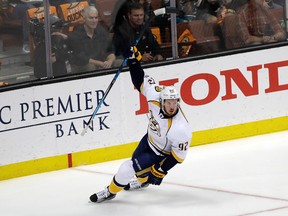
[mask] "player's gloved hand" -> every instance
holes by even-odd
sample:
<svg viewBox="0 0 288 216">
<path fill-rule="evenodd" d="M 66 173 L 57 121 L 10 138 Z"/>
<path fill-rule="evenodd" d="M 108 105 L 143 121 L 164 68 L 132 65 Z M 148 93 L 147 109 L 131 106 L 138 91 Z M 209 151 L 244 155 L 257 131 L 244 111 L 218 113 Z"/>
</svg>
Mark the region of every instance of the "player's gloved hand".
<svg viewBox="0 0 288 216">
<path fill-rule="evenodd" d="M 139 50 L 138 50 L 136 46 L 133 46 L 133 50 L 135 57 L 138 61 L 141 61 L 142 59 L 142 55 Z"/>
<path fill-rule="evenodd" d="M 130 47 L 129 54 L 130 55 L 127 55 L 130 60 L 135 59 L 138 61 L 141 61 L 142 57 L 141 53 L 139 52 L 136 46 L 132 46 L 134 47 Z"/>
<path fill-rule="evenodd" d="M 165 177 L 167 173 L 168 172 L 161 169 L 160 164 L 154 164 L 151 168 L 151 170 L 148 178 L 148 182 L 151 184 L 156 185 L 160 185 L 164 177 Z"/>
</svg>

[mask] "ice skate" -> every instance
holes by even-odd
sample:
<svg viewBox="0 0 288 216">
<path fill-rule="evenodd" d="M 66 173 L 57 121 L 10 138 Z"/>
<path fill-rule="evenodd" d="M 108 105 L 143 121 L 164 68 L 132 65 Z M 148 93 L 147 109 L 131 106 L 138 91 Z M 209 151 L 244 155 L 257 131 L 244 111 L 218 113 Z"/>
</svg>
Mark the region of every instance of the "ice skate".
<svg viewBox="0 0 288 216">
<path fill-rule="evenodd" d="M 100 203 L 107 200 L 110 200 L 116 197 L 116 194 L 109 193 L 111 192 L 109 190 L 107 186 L 105 189 L 90 196 L 90 200 L 91 202 Z"/>
<path fill-rule="evenodd" d="M 135 180 L 131 180 L 124 188 L 124 190 L 137 190 L 141 188 L 145 188 L 149 186 L 149 183 L 142 183 L 137 180 L 136 178 Z"/>
</svg>

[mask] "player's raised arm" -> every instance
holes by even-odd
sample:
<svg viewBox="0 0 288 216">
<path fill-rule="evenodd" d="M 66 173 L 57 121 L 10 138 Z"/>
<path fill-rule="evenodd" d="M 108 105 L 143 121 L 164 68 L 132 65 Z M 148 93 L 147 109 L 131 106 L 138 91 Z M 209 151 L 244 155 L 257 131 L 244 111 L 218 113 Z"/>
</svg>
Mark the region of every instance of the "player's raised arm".
<svg viewBox="0 0 288 216">
<path fill-rule="evenodd" d="M 141 85 L 143 84 L 144 76 L 144 72 L 140 64 L 140 61 L 142 57 L 141 53 L 139 52 L 135 46 L 133 47 L 131 47 L 131 55 L 128 60 L 129 70 L 130 68 L 130 73 L 132 81 L 133 84 L 138 91 L 141 92 Z"/>
</svg>

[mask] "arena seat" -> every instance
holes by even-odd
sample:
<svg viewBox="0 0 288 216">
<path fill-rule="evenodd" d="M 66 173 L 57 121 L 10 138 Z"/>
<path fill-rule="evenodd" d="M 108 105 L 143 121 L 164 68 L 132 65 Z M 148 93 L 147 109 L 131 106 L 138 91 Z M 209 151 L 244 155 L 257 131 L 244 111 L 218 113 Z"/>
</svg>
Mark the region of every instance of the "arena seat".
<svg viewBox="0 0 288 216">
<path fill-rule="evenodd" d="M 162 43 L 162 41 L 160 32 L 160 28 L 158 27 L 151 27 L 151 29 L 150 27 L 151 31 L 158 43 L 160 46 Z"/>
<path fill-rule="evenodd" d="M 180 57 L 183 57 L 188 56 L 190 51 L 192 47 L 196 43 L 196 39 L 191 32 L 187 25 L 185 26 L 181 25 L 181 27 L 177 28 L 177 35 L 178 53 Z M 161 53 L 163 57 L 167 58 L 171 57 L 172 51 L 172 45 L 171 41 L 166 38 L 166 41 L 170 41 L 168 42 L 163 42 L 162 40 L 160 28 L 158 27 L 152 26 L 154 27 L 150 27 L 152 33 L 156 39 L 161 49 Z M 165 35 L 166 37 L 166 33 L 168 38 L 168 34 L 169 28 L 165 29 Z M 183 27 L 185 28 L 180 28 Z M 169 34 L 170 36 L 170 31 Z"/>
<path fill-rule="evenodd" d="M 59 18 L 60 18 L 66 21 L 69 21 L 70 23 L 68 31 L 70 32 L 73 31 L 74 27 L 84 22 L 84 20 L 81 14 L 85 7 L 89 6 L 89 3 L 86 1 L 81 1 L 79 2 L 67 3 L 59 5 L 58 12 Z"/>
<path fill-rule="evenodd" d="M 43 20 L 44 18 L 44 7 L 39 7 L 35 8 L 31 8 L 27 10 L 28 21 L 29 20 L 33 19 L 31 18 L 36 18 L 40 20 Z M 50 15 L 51 14 L 57 15 L 56 7 L 52 6 L 50 6 L 49 11 Z"/>
<path fill-rule="evenodd" d="M 178 34 L 186 29 L 189 29 L 193 36 L 196 40 L 194 45 L 191 48 L 190 54 L 194 55 L 210 53 L 218 51 L 220 48 L 220 41 L 221 43 L 219 36 L 215 35 L 214 32 L 214 25 L 210 24 L 210 25 L 206 24 L 204 20 L 194 20 L 189 22 L 185 22 L 177 24 L 177 28 Z"/>
</svg>

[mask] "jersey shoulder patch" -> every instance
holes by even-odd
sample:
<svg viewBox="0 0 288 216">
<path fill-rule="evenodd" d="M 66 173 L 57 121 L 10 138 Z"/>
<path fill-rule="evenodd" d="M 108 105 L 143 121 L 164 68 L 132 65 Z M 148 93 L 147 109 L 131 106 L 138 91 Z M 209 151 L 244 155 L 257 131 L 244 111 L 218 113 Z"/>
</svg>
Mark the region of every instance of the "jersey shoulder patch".
<svg viewBox="0 0 288 216">
<path fill-rule="evenodd" d="M 164 87 L 159 86 L 155 86 L 155 91 L 157 92 L 161 92 L 163 88 Z"/>
</svg>

